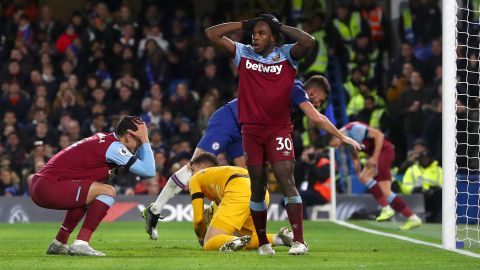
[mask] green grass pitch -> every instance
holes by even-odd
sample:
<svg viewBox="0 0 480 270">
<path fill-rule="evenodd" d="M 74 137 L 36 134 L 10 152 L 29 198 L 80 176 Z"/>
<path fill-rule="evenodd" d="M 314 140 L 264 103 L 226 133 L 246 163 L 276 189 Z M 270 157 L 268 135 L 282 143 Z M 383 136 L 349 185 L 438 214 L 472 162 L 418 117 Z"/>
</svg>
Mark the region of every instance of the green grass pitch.
<svg viewBox="0 0 480 270">
<path fill-rule="evenodd" d="M 101 224 L 91 241 L 93 247 L 105 252 L 108 256 L 100 258 L 45 255 L 46 249 L 57 232 L 59 223 L 18 224 L 14 225 L 0 224 L 0 269 L 103 269 L 216 269 L 363 269 L 480 269 L 480 259 L 473 258 L 439 249 L 374 235 L 349 229 L 329 222 L 315 222 L 307 221 L 305 225 L 305 238 L 309 245 L 309 254 L 305 256 L 289 256 L 287 247 L 276 247 L 276 255 L 272 257 L 261 257 L 253 251 L 244 251 L 226 254 L 217 252 L 205 252 L 200 249 L 193 231 L 193 224 L 185 222 L 159 223 L 159 241 L 148 240 L 142 222 L 118 222 Z M 413 231 L 400 233 L 396 228 L 397 224 L 388 222 L 380 224 L 367 221 L 356 221 L 354 224 L 435 243 L 440 243 L 440 225 L 428 225 Z M 269 222 L 269 232 L 275 232 L 287 222 Z"/>
</svg>

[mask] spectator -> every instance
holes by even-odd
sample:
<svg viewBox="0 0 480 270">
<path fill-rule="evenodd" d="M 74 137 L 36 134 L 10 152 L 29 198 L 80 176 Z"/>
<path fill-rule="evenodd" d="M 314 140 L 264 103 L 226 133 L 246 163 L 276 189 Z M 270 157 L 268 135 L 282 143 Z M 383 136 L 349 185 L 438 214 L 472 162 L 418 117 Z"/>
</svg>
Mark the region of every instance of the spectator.
<svg viewBox="0 0 480 270">
<path fill-rule="evenodd" d="M 163 38 L 163 34 L 161 29 L 160 26 L 156 25 L 152 25 L 147 28 L 147 29 L 145 37 L 139 42 L 138 51 L 138 57 L 139 59 L 143 57 L 146 47 L 146 45 L 149 40 L 153 40 L 163 52 L 168 52 L 168 48 L 169 44 L 168 41 Z"/>
<path fill-rule="evenodd" d="M 27 94 L 20 89 L 20 85 L 16 81 L 9 83 L 7 92 L 0 101 L 0 115 L 2 111 L 8 110 L 13 111 L 19 123 L 26 123 L 30 104 L 29 98 L 28 98 Z"/>
<path fill-rule="evenodd" d="M 404 118 L 403 125 L 406 140 L 408 149 L 412 148 L 414 140 L 421 137 L 423 129 L 423 123 L 424 119 L 422 109 L 422 105 L 428 103 L 429 93 L 425 89 L 423 85 L 423 80 L 419 72 L 413 72 L 411 76 L 410 83 L 410 88 L 406 91 L 401 94 L 400 99 L 400 104 L 401 112 Z"/>
<path fill-rule="evenodd" d="M 75 29 L 74 25 L 70 24 L 66 27 L 64 34 L 63 32 L 56 41 L 55 43 L 57 51 L 62 54 L 66 51 L 69 46 L 73 44 L 78 45 L 79 45 L 80 41 L 80 38 L 75 31 Z"/>
<path fill-rule="evenodd" d="M 198 109 L 198 101 L 194 97 L 192 93 L 186 83 L 179 83 L 176 88 L 176 94 L 170 97 L 171 107 L 172 109 L 180 114 L 180 116 L 187 117 L 192 120 L 196 120 Z"/>
<path fill-rule="evenodd" d="M 6 141 L 4 145 L 4 154 L 9 157 L 10 161 L 10 168 L 18 174 L 20 174 L 22 168 L 22 164 L 25 158 L 26 153 L 23 146 L 22 141 L 21 135 L 19 131 L 15 131 L 7 135 Z"/>
<path fill-rule="evenodd" d="M 51 42 L 55 42 L 62 33 L 62 27 L 60 22 L 55 19 L 52 11 L 49 6 L 45 5 L 41 8 L 40 18 L 37 24 L 36 23 L 36 28 L 35 32 L 39 35 L 43 35 L 45 37 L 45 41 Z"/>
<path fill-rule="evenodd" d="M 13 171 L 7 168 L 1 168 L 0 171 L 0 179 L 1 177 L 0 186 L 0 196 L 8 196 L 6 197 L 16 196 L 20 195 L 19 180 L 20 180 L 17 174 Z"/>
<path fill-rule="evenodd" d="M 321 148 L 307 147 L 302 154 L 301 159 L 305 164 L 306 174 L 305 179 L 308 186 L 299 190 L 300 195 L 305 206 L 304 209 L 304 217 L 308 219 L 307 206 L 322 205 L 330 202 L 331 194 L 329 185 L 334 184 L 330 178 L 330 161 L 328 157 Z"/>
<path fill-rule="evenodd" d="M 404 176 L 403 175 L 402 191 L 404 194 L 423 193 L 424 197 L 427 217 L 426 218 L 427 222 L 435 222 L 439 223 L 443 220 L 441 219 L 442 207 L 442 191 L 443 171 L 436 160 L 435 161 L 428 150 L 424 150 L 418 155 L 418 160 L 415 164 L 408 168 Z"/>
</svg>

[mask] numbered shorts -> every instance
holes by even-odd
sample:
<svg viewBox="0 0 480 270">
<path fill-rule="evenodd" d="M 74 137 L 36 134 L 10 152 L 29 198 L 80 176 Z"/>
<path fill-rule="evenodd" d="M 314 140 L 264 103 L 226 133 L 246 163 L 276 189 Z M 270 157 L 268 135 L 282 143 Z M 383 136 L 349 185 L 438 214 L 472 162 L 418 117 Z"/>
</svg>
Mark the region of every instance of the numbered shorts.
<svg viewBox="0 0 480 270">
<path fill-rule="evenodd" d="M 60 180 L 53 178 L 49 178 L 35 175 L 32 179 L 29 189 L 32 200 L 39 206 L 44 208 L 61 210 L 70 209 L 81 207 L 86 205 L 86 201 L 89 189 L 91 185 L 94 181 L 90 180 Z"/>
<path fill-rule="evenodd" d="M 233 234 L 234 231 L 239 231 L 244 230 L 254 232 L 255 228 L 253 222 L 250 211 L 250 197 L 251 193 L 250 188 L 250 178 L 235 178 L 228 182 L 228 183 L 223 196 L 219 205 L 213 216 L 210 226 L 224 231 L 228 234 Z M 265 200 L 268 206 L 269 200 L 269 194 L 267 190 Z"/>
<path fill-rule="evenodd" d="M 262 166 L 267 161 L 272 164 L 278 161 L 289 160 L 294 160 L 294 151 L 290 128 L 286 127 L 282 127 L 272 132 L 268 131 L 260 132 L 260 134 L 246 133 L 242 133 L 242 140 L 245 158 L 247 166 Z"/>
<path fill-rule="evenodd" d="M 230 133 L 221 133 L 209 132 L 208 129 L 201 139 L 197 146 L 197 147 L 216 156 L 221 153 L 225 152 L 230 160 L 233 160 L 239 157 L 243 156 L 243 152 L 241 135 L 239 129 L 236 134 Z"/>
<path fill-rule="evenodd" d="M 374 178 L 375 180 L 379 182 L 384 181 L 390 181 L 392 180 L 391 171 L 391 167 L 393 162 L 395 158 L 395 152 L 394 147 L 390 144 L 385 144 L 380 153 L 378 161 L 378 173 Z"/>
</svg>

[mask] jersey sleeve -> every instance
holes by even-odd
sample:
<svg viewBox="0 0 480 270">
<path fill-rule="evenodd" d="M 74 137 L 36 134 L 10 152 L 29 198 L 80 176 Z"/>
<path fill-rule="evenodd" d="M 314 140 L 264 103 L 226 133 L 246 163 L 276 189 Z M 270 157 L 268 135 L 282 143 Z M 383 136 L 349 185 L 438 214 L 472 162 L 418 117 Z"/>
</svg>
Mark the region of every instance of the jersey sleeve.
<svg viewBox="0 0 480 270">
<path fill-rule="evenodd" d="M 298 107 L 301 103 L 305 102 L 309 102 L 308 96 L 304 89 L 303 85 L 299 80 L 295 80 L 293 88 L 291 92 L 291 99 L 292 107 Z"/>
<path fill-rule="evenodd" d="M 366 137 L 368 128 L 366 125 L 358 124 L 353 124 L 349 130 L 348 131 L 348 136 L 350 137 L 356 141 L 361 144 Z"/>
<path fill-rule="evenodd" d="M 234 42 L 235 44 L 236 49 L 235 56 L 233 60 L 236 66 L 238 67 L 240 63 L 241 58 L 243 50 L 243 48 L 246 46 L 243 44 L 238 42 Z"/>
<path fill-rule="evenodd" d="M 295 44 L 285 44 L 281 46 L 280 49 L 286 58 L 292 65 L 295 69 L 298 69 L 299 61 L 292 58 L 290 53 L 291 49 Z"/>
<path fill-rule="evenodd" d="M 194 230 L 199 240 L 200 239 L 204 239 L 206 232 L 206 227 L 204 219 L 204 195 L 201 190 L 200 181 L 201 175 L 198 173 L 192 177 L 189 184 L 189 188 L 192 201 L 193 214 L 193 218 Z"/>
<path fill-rule="evenodd" d="M 106 158 L 107 162 L 114 163 L 121 166 L 126 166 L 127 164 L 131 164 L 130 165 L 134 163 L 136 159 L 134 155 L 120 142 L 118 141 L 114 141 L 108 148 L 106 152 Z"/>
</svg>

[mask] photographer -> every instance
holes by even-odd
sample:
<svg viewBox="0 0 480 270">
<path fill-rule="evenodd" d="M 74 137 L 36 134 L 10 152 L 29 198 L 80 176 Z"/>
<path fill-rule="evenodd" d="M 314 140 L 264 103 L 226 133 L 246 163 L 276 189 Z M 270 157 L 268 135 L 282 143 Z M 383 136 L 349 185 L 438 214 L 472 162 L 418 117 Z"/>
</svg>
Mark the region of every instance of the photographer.
<svg viewBox="0 0 480 270">
<path fill-rule="evenodd" d="M 403 178 L 402 192 L 405 194 L 420 193 L 424 193 L 425 206 L 427 214 L 426 218 L 428 222 L 441 222 L 442 202 L 442 182 L 443 178 L 442 173 L 442 168 L 439 166 L 438 161 L 434 160 L 429 150 L 423 150 L 418 156 L 417 162 L 415 164 L 408 168 Z"/>
<path fill-rule="evenodd" d="M 307 217 L 306 209 L 308 206 L 321 205 L 330 202 L 331 195 L 330 188 L 331 182 L 329 168 L 330 161 L 326 152 L 325 153 L 325 148 L 319 148 L 311 146 L 302 151 L 301 161 L 305 163 L 306 171 L 305 182 L 302 183 L 302 187 L 299 191 L 301 197 L 304 204 L 304 217 Z M 304 188 L 305 184 L 308 184 L 306 188 Z"/>
</svg>

